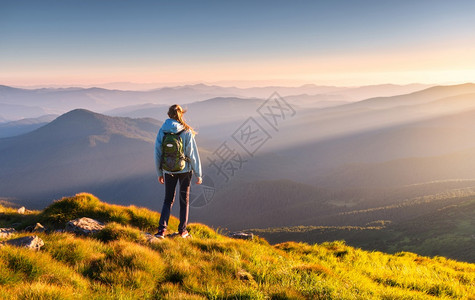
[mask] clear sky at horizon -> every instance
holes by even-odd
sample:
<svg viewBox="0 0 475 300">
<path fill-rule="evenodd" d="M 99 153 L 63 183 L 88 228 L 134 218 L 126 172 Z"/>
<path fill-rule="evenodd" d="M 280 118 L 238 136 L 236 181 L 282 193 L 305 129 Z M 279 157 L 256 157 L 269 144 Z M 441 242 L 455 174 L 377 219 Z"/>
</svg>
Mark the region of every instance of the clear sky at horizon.
<svg viewBox="0 0 475 300">
<path fill-rule="evenodd" d="M 344 85 L 357 85 L 387 83 L 458 83 L 475 81 L 475 1 L 467 0 L 444 1 L 434 0 L 406 1 L 359 0 L 351 1 L 175 1 L 47 0 L 0 0 L 0 83 L 9 85 L 88 84 L 112 82 L 205 83 L 235 83 L 239 82 L 289 84 L 306 83 Z"/>
</svg>

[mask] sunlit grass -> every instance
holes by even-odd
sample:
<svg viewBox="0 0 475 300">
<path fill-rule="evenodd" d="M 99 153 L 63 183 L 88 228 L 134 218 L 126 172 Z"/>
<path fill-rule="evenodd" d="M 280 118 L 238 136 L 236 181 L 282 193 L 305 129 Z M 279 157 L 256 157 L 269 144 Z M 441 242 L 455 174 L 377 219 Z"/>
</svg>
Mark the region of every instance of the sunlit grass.
<svg viewBox="0 0 475 300">
<path fill-rule="evenodd" d="M 126 207 L 117 205 L 113 205 L 104 203 L 94 196 L 86 193 L 82 193 L 72 197 L 66 197 L 55 202 L 39 214 L 39 221 L 43 224 L 48 224 L 55 227 L 62 228 L 68 221 L 82 217 L 87 217 L 96 219 L 103 222 L 115 222 L 124 225 L 128 224 L 136 227 L 142 230 L 152 232 L 157 230 L 160 214 L 149 210 L 145 208 L 141 208 L 134 206 L 130 206 Z M 175 230 L 179 222 L 173 217 L 170 221 L 170 227 Z"/>
<path fill-rule="evenodd" d="M 311 245 L 303 243 L 289 242 L 273 246 L 259 238 L 249 241 L 229 239 L 203 224 L 190 224 L 191 239 L 171 238 L 148 244 L 142 232 L 157 224 L 159 214 L 147 210 L 106 204 L 91 195 L 83 194 L 56 202 L 36 217 L 51 224 L 64 224 L 68 218 L 95 217 L 108 223 L 104 231 L 89 237 L 82 237 L 67 233 L 38 234 L 46 242 L 41 251 L 37 252 L 7 246 L 0 248 L 0 299 L 242 299 L 471 299 L 475 293 L 475 265 L 438 257 L 432 258 L 419 256 L 408 252 L 402 252 L 392 255 L 376 252 L 368 252 L 348 246 L 343 241 Z"/>
<path fill-rule="evenodd" d="M 11 225 L 26 224 L 32 224 L 34 219 L 36 219 L 39 212 L 37 211 L 28 211 L 24 214 L 18 214 L 17 209 L 0 204 L 0 228 L 7 227 L 14 227 Z"/>
</svg>

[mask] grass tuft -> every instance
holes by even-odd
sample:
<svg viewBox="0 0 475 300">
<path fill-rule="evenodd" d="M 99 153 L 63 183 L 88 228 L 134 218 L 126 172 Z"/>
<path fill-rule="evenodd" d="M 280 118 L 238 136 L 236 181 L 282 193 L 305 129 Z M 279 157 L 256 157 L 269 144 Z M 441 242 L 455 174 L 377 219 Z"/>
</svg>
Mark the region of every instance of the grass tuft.
<svg viewBox="0 0 475 300">
<path fill-rule="evenodd" d="M 139 229 L 130 226 L 126 226 L 113 222 L 107 224 L 104 229 L 100 231 L 92 236 L 104 242 L 107 242 L 119 240 L 124 240 L 132 242 L 141 243 L 145 243 L 145 238 Z"/>
<path fill-rule="evenodd" d="M 68 221 L 83 217 L 87 217 L 95 219 L 105 223 L 114 222 L 123 225 L 130 225 L 136 227 L 141 230 L 151 232 L 156 231 L 160 215 L 159 213 L 151 211 L 145 208 L 141 208 L 134 206 L 125 207 L 117 205 L 113 205 L 102 202 L 96 197 L 91 194 L 85 193 L 81 193 L 71 197 L 66 197 L 56 201 L 39 214 L 38 218 L 38 222 L 53 228 L 62 229 Z M 178 220 L 171 216 L 169 224 L 171 230 L 175 230 L 178 226 Z"/>
<path fill-rule="evenodd" d="M 203 224 L 194 223 L 189 225 L 188 228 L 189 231 L 192 236 L 201 239 L 212 239 L 216 240 L 220 239 L 221 235 L 217 234 L 214 230 Z"/>
</svg>

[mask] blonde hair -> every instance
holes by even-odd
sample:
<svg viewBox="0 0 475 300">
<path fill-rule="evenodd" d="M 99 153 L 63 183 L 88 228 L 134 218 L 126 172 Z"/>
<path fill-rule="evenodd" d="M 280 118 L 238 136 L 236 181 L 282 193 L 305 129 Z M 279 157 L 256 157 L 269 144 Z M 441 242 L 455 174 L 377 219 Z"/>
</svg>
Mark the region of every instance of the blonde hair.
<svg viewBox="0 0 475 300">
<path fill-rule="evenodd" d="M 184 116 L 183 116 L 186 111 L 180 105 L 176 104 L 175 104 L 171 106 L 170 105 L 168 112 L 168 116 L 172 119 L 173 119 L 179 122 L 185 129 L 185 130 L 189 130 L 194 136 L 197 132 L 189 125 L 185 122 Z"/>
</svg>

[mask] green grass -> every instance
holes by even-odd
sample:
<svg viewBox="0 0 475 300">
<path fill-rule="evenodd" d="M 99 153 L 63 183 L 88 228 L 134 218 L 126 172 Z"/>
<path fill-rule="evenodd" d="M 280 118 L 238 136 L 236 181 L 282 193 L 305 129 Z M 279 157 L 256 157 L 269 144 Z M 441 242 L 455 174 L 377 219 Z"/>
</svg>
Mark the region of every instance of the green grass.
<svg viewBox="0 0 475 300">
<path fill-rule="evenodd" d="M 0 248 L 0 299 L 433 299 L 475 299 L 475 265 L 438 257 L 429 258 L 403 251 L 392 255 L 379 252 L 370 252 L 348 246 L 341 241 L 310 245 L 305 243 L 287 242 L 272 246 L 260 238 L 248 241 L 230 239 L 201 224 L 190 224 L 191 239 L 171 238 L 150 245 L 140 231 L 155 229 L 159 214 L 140 208 L 109 205 L 88 194 L 81 194 L 54 203 L 42 212 L 32 213 L 24 223 L 40 221 L 60 229 L 70 218 L 92 217 L 108 223 L 105 230 L 90 237 L 82 237 L 67 233 L 38 234 L 45 242 L 45 246 L 37 252 L 6 246 Z M 173 218 L 175 228 L 177 220 Z"/>
<path fill-rule="evenodd" d="M 55 202 L 39 214 L 38 217 L 40 223 L 59 228 L 64 228 L 63 226 L 70 220 L 86 216 L 96 219 L 103 222 L 115 222 L 124 225 L 130 225 L 146 231 L 156 231 L 158 225 L 160 214 L 144 208 L 140 208 L 133 206 L 125 207 L 116 205 L 112 205 L 104 203 L 94 196 L 86 193 L 82 193 L 72 197 L 68 197 Z M 171 219 L 169 225 L 173 228 L 177 227 L 178 223 L 176 219 Z"/>
<path fill-rule="evenodd" d="M 13 223 L 13 225 L 20 224 L 21 227 L 24 223 L 29 225 L 33 224 L 33 220 L 35 220 L 39 211 L 29 211 L 24 214 L 19 214 L 16 209 L 7 206 L 3 206 L 0 202 L 0 228 L 11 227 Z M 22 227 L 27 226 L 26 224 Z"/>
</svg>

